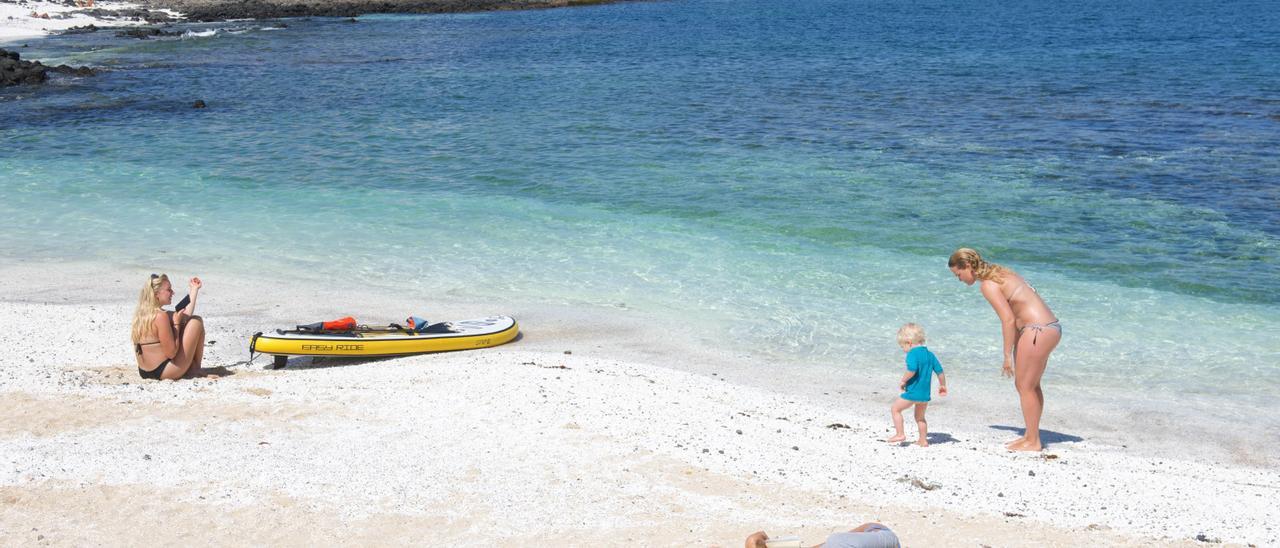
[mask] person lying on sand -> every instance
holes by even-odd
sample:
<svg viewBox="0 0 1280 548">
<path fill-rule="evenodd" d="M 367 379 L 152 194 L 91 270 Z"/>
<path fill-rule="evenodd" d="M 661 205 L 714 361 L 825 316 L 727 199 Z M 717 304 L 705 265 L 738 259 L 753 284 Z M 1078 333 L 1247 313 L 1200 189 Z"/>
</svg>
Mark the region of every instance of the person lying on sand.
<svg viewBox="0 0 1280 548">
<path fill-rule="evenodd" d="M 167 275 L 153 273 L 141 291 L 131 326 L 131 337 L 140 376 L 145 379 L 170 380 L 196 376 L 200 372 L 205 338 L 203 319 L 193 313 L 202 283 L 197 276 L 189 281 L 189 303 L 172 313 L 160 308 L 171 303 L 174 292 Z"/>
<path fill-rule="evenodd" d="M 879 523 L 869 522 L 862 524 L 848 532 L 835 533 L 827 537 L 825 542 L 814 547 L 831 548 L 900 548 L 898 537 L 887 527 Z M 768 535 L 763 531 L 757 531 L 746 538 L 745 548 L 768 548 Z"/>
</svg>

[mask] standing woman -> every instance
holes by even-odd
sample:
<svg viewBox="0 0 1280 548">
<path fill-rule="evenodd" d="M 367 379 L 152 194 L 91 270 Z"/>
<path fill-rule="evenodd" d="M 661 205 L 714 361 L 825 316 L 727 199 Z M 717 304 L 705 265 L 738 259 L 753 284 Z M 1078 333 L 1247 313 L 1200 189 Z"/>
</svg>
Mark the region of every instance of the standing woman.
<svg viewBox="0 0 1280 548">
<path fill-rule="evenodd" d="M 171 313 L 162 309 L 162 306 L 171 304 L 174 293 L 169 280 L 165 274 L 152 274 L 141 292 L 132 322 L 131 335 L 139 373 L 142 378 L 175 380 L 187 376 L 193 376 L 200 371 L 203 353 L 205 330 L 201 317 L 193 315 L 202 283 L 199 278 L 193 277 L 189 283 L 189 304 L 181 310 Z"/>
<path fill-rule="evenodd" d="M 1007 449 L 1021 451 L 1040 451 L 1042 447 L 1039 426 L 1044 404 L 1040 382 L 1050 354 L 1061 340 L 1062 328 L 1058 320 L 1034 289 L 1020 275 L 1001 265 L 986 262 L 976 250 L 961 247 L 950 256 L 949 266 L 954 275 L 968 286 L 980 281 L 980 290 L 1000 319 L 1003 339 L 1003 375 L 1014 377 L 1026 426 L 1025 435 L 1006 444 Z"/>
</svg>

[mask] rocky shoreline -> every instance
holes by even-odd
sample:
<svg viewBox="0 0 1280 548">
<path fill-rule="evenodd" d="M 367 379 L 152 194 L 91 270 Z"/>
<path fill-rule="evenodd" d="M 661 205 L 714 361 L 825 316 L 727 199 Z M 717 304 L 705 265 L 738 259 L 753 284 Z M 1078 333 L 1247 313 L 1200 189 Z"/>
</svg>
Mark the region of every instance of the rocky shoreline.
<svg viewBox="0 0 1280 548">
<path fill-rule="evenodd" d="M 0 49 L 0 87 L 25 84 L 38 84 L 43 83 L 47 80 L 49 72 L 68 74 L 76 76 L 89 76 L 96 73 L 91 67 L 72 67 L 67 65 L 49 66 L 44 65 L 39 61 L 27 61 L 21 60 L 19 52 Z"/>
<path fill-rule="evenodd" d="M 17 35 L 82 34 L 115 29 L 117 36 L 141 39 L 182 35 L 179 31 L 167 30 L 170 24 L 184 22 L 205 22 L 244 19 L 274 19 L 290 17 L 355 17 L 363 14 L 384 13 L 446 13 L 560 8 L 618 2 L 627 0 L 277 0 L 144 0 L 128 4 L 101 2 L 96 7 L 88 0 L 0 0 L 1 14 L 11 23 L 19 21 L 9 32 L 0 33 L 0 43 Z M 89 67 L 47 66 L 37 61 L 21 60 L 17 51 L 0 50 L 0 87 L 44 84 L 50 72 L 81 76 L 91 76 L 95 71 Z"/>
<path fill-rule="evenodd" d="M 303 2 L 291 0 L 146 0 L 139 4 L 152 9 L 166 9 L 180 12 L 190 21 L 202 22 L 235 19 L 263 19 L 312 16 L 353 17 L 364 14 L 379 13 L 445 13 L 555 8 L 610 3 L 614 0 L 312 0 Z"/>
</svg>

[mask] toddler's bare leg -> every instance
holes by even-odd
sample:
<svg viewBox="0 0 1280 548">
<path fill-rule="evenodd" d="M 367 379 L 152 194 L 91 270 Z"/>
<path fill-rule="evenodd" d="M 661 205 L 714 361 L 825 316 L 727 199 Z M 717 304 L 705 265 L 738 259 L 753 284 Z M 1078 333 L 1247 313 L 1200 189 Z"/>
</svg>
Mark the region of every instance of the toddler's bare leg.
<svg viewBox="0 0 1280 548">
<path fill-rule="evenodd" d="M 927 423 L 925 417 L 925 412 L 929 403 L 914 403 L 914 412 L 916 423 L 918 428 L 919 438 L 916 444 L 922 447 L 926 447 L 929 445 L 927 439 Z"/>
<path fill-rule="evenodd" d="M 897 443 L 905 440 L 904 425 L 904 421 L 901 413 L 913 403 L 899 397 L 895 400 L 891 406 L 891 417 L 893 421 L 895 429 L 895 435 L 885 440 L 890 443 Z"/>
</svg>

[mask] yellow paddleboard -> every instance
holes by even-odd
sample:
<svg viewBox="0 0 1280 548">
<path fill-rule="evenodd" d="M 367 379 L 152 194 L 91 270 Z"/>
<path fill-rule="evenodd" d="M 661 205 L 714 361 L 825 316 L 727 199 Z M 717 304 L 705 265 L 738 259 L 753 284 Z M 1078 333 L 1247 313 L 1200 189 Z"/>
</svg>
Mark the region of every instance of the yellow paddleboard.
<svg viewBox="0 0 1280 548">
<path fill-rule="evenodd" d="M 393 327 L 362 328 L 342 333 L 315 333 L 290 330 L 278 330 L 273 334 L 256 333 L 251 342 L 251 352 L 276 355 L 276 368 L 283 366 L 287 356 L 390 356 L 481 348 L 501 345 L 514 339 L 519 332 L 518 324 L 513 318 L 506 316 L 493 316 L 486 318 L 449 322 L 452 332 L 444 333 L 417 333 Z"/>
</svg>

